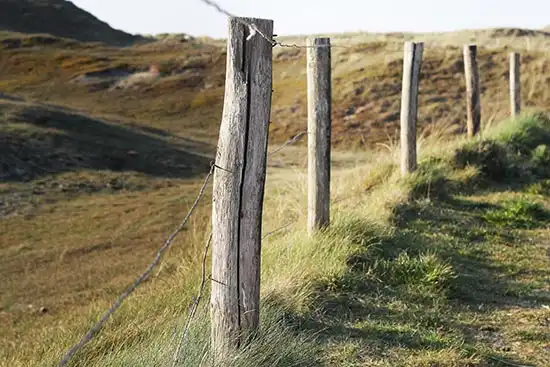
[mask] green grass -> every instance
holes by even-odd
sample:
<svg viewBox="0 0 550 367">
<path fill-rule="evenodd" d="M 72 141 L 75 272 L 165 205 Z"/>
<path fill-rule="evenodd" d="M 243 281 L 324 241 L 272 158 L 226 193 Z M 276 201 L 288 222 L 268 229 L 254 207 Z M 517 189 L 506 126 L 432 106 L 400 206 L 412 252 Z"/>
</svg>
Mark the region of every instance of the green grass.
<svg viewBox="0 0 550 367">
<path fill-rule="evenodd" d="M 500 207 L 487 211 L 484 216 L 485 220 L 492 225 L 501 227 L 530 229 L 539 227 L 550 219 L 547 211 L 538 203 L 522 198 L 518 198 L 503 202 Z"/>
<path fill-rule="evenodd" d="M 550 363 L 550 336 L 547 331 L 550 311 L 544 307 L 550 303 L 548 254 L 550 237 L 544 229 L 549 224 L 550 197 L 531 192 L 534 184 L 546 182 L 544 164 L 534 156 L 517 154 L 528 147 L 541 144 L 529 132 L 550 132 L 550 120 L 542 115 L 528 116 L 515 123 L 506 133 L 496 132 L 485 139 L 460 144 L 438 158 L 423 158 L 417 173 L 404 180 L 377 166 L 372 167 L 378 178 L 382 174 L 388 179 L 369 181 L 366 194 L 363 187 L 353 200 L 361 203 L 356 208 L 345 203 L 338 205 L 330 228 L 310 240 L 300 229 L 274 237 L 264 243 L 262 277 L 262 326 L 256 339 L 227 363 L 233 366 L 274 365 L 274 366 L 507 366 L 513 364 L 544 366 Z M 130 320 L 149 318 L 150 307 L 136 316 L 124 311 L 99 342 L 93 342 L 76 360 L 91 366 L 164 366 L 169 361 L 177 344 L 177 331 L 183 324 L 176 316 L 159 311 L 162 308 L 175 309 L 169 302 L 182 302 L 177 292 L 167 291 L 164 305 L 156 311 L 163 315 L 159 320 L 147 322 L 148 328 L 128 324 Z M 207 301 L 204 301 L 183 349 L 183 366 L 197 366 L 209 351 Z M 492 154 L 486 155 L 486 146 L 507 147 L 498 157 L 507 164 L 514 163 L 514 169 L 530 175 L 526 178 L 514 174 L 501 175 L 501 165 L 487 165 L 494 161 Z M 403 193 L 398 201 L 373 201 L 395 190 Z M 386 220 L 374 220 L 383 211 L 377 208 L 389 208 Z M 132 309 L 137 310 L 148 298 L 133 302 Z M 292 187 L 287 194 L 300 194 Z M 267 205 L 274 205 L 268 195 Z M 522 141 L 512 146 L 509 141 Z"/>
</svg>

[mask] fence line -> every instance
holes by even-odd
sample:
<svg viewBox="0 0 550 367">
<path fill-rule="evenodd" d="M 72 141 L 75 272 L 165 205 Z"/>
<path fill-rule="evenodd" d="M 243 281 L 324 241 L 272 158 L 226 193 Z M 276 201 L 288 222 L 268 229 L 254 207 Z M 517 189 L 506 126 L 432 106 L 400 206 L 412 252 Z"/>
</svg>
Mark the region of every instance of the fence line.
<svg viewBox="0 0 550 367">
<path fill-rule="evenodd" d="M 64 356 L 59 363 L 58 366 L 65 366 L 72 357 L 86 344 L 93 339 L 93 338 L 112 314 L 121 306 L 122 302 L 136 290 L 147 278 L 160 261 L 164 252 L 171 246 L 175 238 L 184 227 L 185 226 L 204 195 L 207 185 L 214 172 L 214 165 L 212 165 L 199 191 L 199 193 L 193 204 L 183 220 L 158 251 L 154 260 L 138 278 L 134 282 L 128 289 L 124 291 L 109 309 L 104 314 L 96 324 L 82 337 L 80 341 L 69 350 Z"/>
<path fill-rule="evenodd" d="M 62 359 L 58 366 L 64 366 L 87 343 L 91 341 L 107 320 L 150 274 L 194 212 L 203 196 L 210 178 L 214 177 L 212 201 L 212 229 L 205 246 L 202 259 L 201 278 L 197 295 L 192 304 L 173 357 L 173 367 L 178 363 L 193 319 L 204 295 L 207 280 L 211 280 L 211 341 L 214 360 L 221 365 L 234 350 L 242 346 L 259 326 L 261 240 L 293 225 L 293 221 L 262 236 L 261 231 L 267 157 L 274 155 L 303 136 L 308 134 L 308 231 L 310 235 L 329 224 L 330 212 L 330 166 L 332 94 L 331 79 L 331 48 L 344 46 L 332 46 L 329 38 L 309 38 L 306 46 L 289 45 L 273 40 L 273 20 L 237 17 L 210 0 L 200 0 L 229 17 L 229 30 L 224 108 L 216 156 L 193 204 L 183 220 L 158 251 L 154 260 L 129 288 L 125 290 L 100 319 Z M 308 49 L 307 62 L 308 90 L 308 128 L 293 137 L 272 152 L 267 153 L 267 141 L 272 93 L 272 50 L 274 46 L 302 48 Z M 424 43 L 405 42 L 403 65 L 401 112 L 401 174 L 413 172 L 417 165 L 416 130 L 419 82 Z M 465 45 L 463 51 L 466 86 L 468 137 L 474 137 L 481 129 L 479 76 L 476 57 L 477 45 Z M 519 54 L 513 52 L 510 56 L 510 92 L 511 114 L 515 116 L 520 110 Z M 210 248 L 212 246 L 212 273 L 207 277 L 206 265 Z"/>
<path fill-rule="evenodd" d="M 224 215 L 230 218 L 235 216 L 236 228 L 232 228 L 222 220 L 218 255 L 213 255 L 213 274 L 217 271 L 225 278 L 217 277 L 212 279 L 212 340 L 214 359 L 218 364 L 223 364 L 234 352 L 248 341 L 246 337 L 259 326 L 260 252 L 260 231 L 266 168 L 264 160 L 254 166 L 263 166 L 256 173 L 256 203 L 260 204 L 252 210 L 241 210 L 243 191 L 235 192 L 223 191 L 228 187 L 243 187 L 244 178 L 229 180 L 220 185 L 221 196 L 234 197 L 233 208 L 225 197 Z M 307 65 L 308 99 L 308 231 L 310 235 L 329 224 L 330 187 L 331 93 L 330 38 L 309 38 L 308 42 Z M 416 132 L 419 82 L 424 43 L 406 42 L 404 52 L 402 90 L 401 127 L 402 175 L 415 170 L 417 165 Z M 226 97 L 224 111 L 235 107 L 234 126 L 237 132 L 232 139 L 226 132 L 229 118 L 224 114 L 218 148 L 230 149 L 223 159 L 232 156 L 238 163 L 224 161 L 225 165 L 238 164 L 239 159 L 257 159 L 266 155 L 264 142 L 245 152 L 245 157 L 239 158 L 243 152 L 238 147 L 239 140 L 234 137 L 245 137 L 245 147 L 259 143 L 247 141 L 250 126 L 242 127 L 242 111 L 232 105 L 240 105 L 232 94 L 242 81 L 234 73 L 236 59 L 246 75 L 249 70 L 248 60 L 228 52 Z M 468 136 L 474 137 L 480 130 L 480 98 L 479 79 L 476 55 L 477 45 L 465 45 L 463 52 L 467 90 Z M 248 106 L 255 102 L 260 111 L 271 110 L 271 76 L 262 75 L 258 78 L 270 81 L 257 84 L 265 90 L 259 93 L 257 102 L 250 100 L 250 96 L 244 92 L 242 97 Z M 250 235 L 249 228 L 242 231 L 241 222 L 242 217 L 256 224 L 255 236 L 249 236 L 252 256 L 243 257 L 239 235 L 243 234 Z M 228 51 L 241 50 L 249 39 L 244 40 L 233 34 L 236 24 L 243 24 L 238 19 L 231 19 L 230 36 L 228 42 Z M 254 319 L 247 325 L 241 325 L 242 309 L 252 310 Z M 265 56 L 265 69 L 272 70 L 272 59 Z M 247 52 L 262 52 L 260 44 L 256 43 L 257 50 L 248 45 Z M 239 276 L 250 282 L 246 288 Z M 301 133 L 289 141 L 293 142 L 305 132 Z M 256 121 L 261 127 L 264 121 Z M 240 262 L 252 258 L 252 262 Z M 252 301 L 253 307 L 244 300 Z M 213 216 L 218 214 L 214 208 Z"/>
<path fill-rule="evenodd" d="M 278 46 L 286 48 L 296 48 L 300 49 L 317 48 L 349 48 L 353 48 L 353 47 L 341 45 L 304 45 L 288 44 L 277 41 L 272 38 L 277 36 L 268 37 L 264 32 L 262 32 L 254 22 L 250 22 L 238 16 L 233 14 L 225 9 L 217 3 L 211 0 L 199 0 L 202 2 L 214 8 L 219 12 L 225 15 L 230 18 L 237 19 L 238 22 L 248 27 L 250 31 L 250 33 L 246 40 L 249 40 L 257 34 L 258 34 L 272 45 L 272 47 Z"/>
</svg>

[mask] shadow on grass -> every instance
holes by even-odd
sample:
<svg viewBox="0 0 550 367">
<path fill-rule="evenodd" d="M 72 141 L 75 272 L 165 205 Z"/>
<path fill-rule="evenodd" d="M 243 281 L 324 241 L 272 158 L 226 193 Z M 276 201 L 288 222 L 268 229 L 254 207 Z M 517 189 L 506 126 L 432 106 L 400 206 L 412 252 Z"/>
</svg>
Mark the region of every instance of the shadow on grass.
<svg viewBox="0 0 550 367">
<path fill-rule="evenodd" d="M 413 200 L 397 208 L 394 213 L 395 232 L 382 236 L 373 231 L 369 246 L 349 259 L 349 270 L 337 279 L 321 279 L 317 287 L 314 311 L 304 317 L 289 316 L 299 330 L 308 329 L 318 334 L 320 343 L 327 346 L 357 344 L 371 358 L 407 365 L 406 357 L 429 351 L 444 353 L 459 349 L 466 356 L 481 355 L 486 366 L 501 366 L 499 360 L 510 361 L 505 355 L 506 349 L 495 335 L 494 340 L 484 343 L 479 341 L 480 331 L 472 319 L 465 321 L 456 315 L 487 315 L 495 310 L 518 306 L 525 308 L 535 307 L 542 302 L 550 302 L 550 298 L 532 294 L 529 285 L 516 279 L 519 273 L 513 258 L 514 253 L 503 251 L 500 256 L 493 256 L 500 248 L 523 246 L 528 243 L 517 229 L 530 229 L 543 228 L 550 221 L 550 217 L 542 208 L 520 200 L 495 204 L 450 196 L 437 200 Z M 532 269 L 533 274 L 541 278 L 550 278 L 550 271 Z M 391 350 L 398 350 L 397 355 L 392 355 Z M 501 262 L 497 257 L 505 257 Z"/>
<path fill-rule="evenodd" d="M 550 150 L 545 144 L 550 136 L 550 120 L 546 115 L 528 119 L 497 140 L 473 142 L 457 151 L 451 159 L 435 158 L 424 160 L 413 175 L 403 182 L 409 189 L 409 200 L 393 209 L 392 232 L 379 231 L 366 221 L 343 229 L 335 225 L 328 229 L 328 236 L 340 235 L 342 241 L 351 239 L 358 249 L 348 260 L 348 268 L 342 275 L 317 280 L 310 313 L 298 316 L 290 314 L 288 318 L 300 330 L 305 329 L 317 334 L 319 342 L 333 365 L 367 364 L 411 366 L 424 365 L 460 365 L 483 366 L 526 365 L 519 357 L 509 358 L 512 349 L 502 331 L 516 330 L 516 321 L 495 319 L 497 311 L 517 307 L 524 309 L 534 308 L 550 301 L 550 297 L 536 292 L 537 286 L 550 278 L 550 270 L 534 260 L 540 259 L 528 248 L 535 245 L 523 231 L 545 228 L 550 222 L 550 214 L 541 206 L 516 194 L 515 199 L 493 203 L 482 199 L 483 195 L 506 190 L 520 192 L 550 176 Z M 549 185 L 540 185 L 534 191 L 545 191 Z M 280 307 L 284 307 L 284 299 L 280 299 Z"/>
<path fill-rule="evenodd" d="M 522 199 L 493 204 L 468 200 L 464 198 L 449 198 L 449 199 L 426 204 L 415 202 L 405 205 L 397 210 L 396 221 L 405 236 L 412 232 L 416 234 L 417 251 L 433 250 L 451 264 L 456 274 L 455 280 L 450 284 L 448 298 L 459 307 L 466 305 L 477 308 L 482 306 L 486 309 L 514 306 L 526 307 L 530 303 L 533 307 L 538 302 L 546 302 L 548 298 L 530 295 L 527 288 L 522 291 L 516 275 L 518 269 L 511 252 L 500 251 L 502 261 L 495 260 L 494 254 L 499 248 L 523 246 L 530 241 L 517 230 L 545 228 L 550 221 L 550 215 L 541 207 L 534 203 Z M 410 247 L 402 250 L 411 251 Z"/>
<path fill-rule="evenodd" d="M 157 177 L 178 178 L 188 178 L 208 171 L 210 158 L 193 152 L 199 143 L 180 139 L 178 143 L 169 142 L 155 131 L 147 132 L 90 118 L 70 111 L 35 106 L 15 107 L 9 104 L 0 106 L 6 116 L 4 123 L 0 123 L 0 178 L 9 181 L 28 181 L 44 175 L 86 169 L 119 171 L 134 171 Z"/>
</svg>

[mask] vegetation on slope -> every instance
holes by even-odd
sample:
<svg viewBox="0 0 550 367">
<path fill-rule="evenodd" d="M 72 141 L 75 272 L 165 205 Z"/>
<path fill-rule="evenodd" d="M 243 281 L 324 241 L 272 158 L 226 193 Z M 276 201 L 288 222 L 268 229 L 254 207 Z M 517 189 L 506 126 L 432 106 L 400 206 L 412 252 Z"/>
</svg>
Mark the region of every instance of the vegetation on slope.
<svg viewBox="0 0 550 367">
<path fill-rule="evenodd" d="M 392 157 L 379 156 L 372 163 L 340 172 L 335 176 L 333 226 L 312 240 L 298 226 L 305 222 L 298 205 L 304 204 L 303 175 L 271 175 L 266 198 L 266 226 L 279 226 L 294 216 L 295 226 L 287 233 L 273 235 L 265 241 L 263 253 L 263 325 L 258 341 L 234 359 L 234 366 L 268 365 L 289 366 L 335 365 L 412 366 L 506 366 L 510 363 L 543 366 L 550 362 L 548 326 L 550 294 L 547 226 L 550 221 L 549 160 L 550 117 L 540 114 L 504 122 L 475 141 L 457 140 L 453 142 L 425 143 L 419 170 L 407 179 L 400 179 Z M 199 236 L 184 263 L 184 269 L 175 269 L 174 276 L 153 281 L 126 304 L 95 340 L 78 355 L 75 364 L 110 366 L 161 366 L 171 360 L 183 322 L 181 317 L 195 292 L 199 279 L 201 240 Z M 62 327 L 47 326 L 22 348 L 12 349 L 5 362 L 10 365 L 52 364 L 61 351 L 79 338 L 84 329 L 82 323 L 71 326 L 63 323 Z M 191 334 L 184 345 L 184 365 L 195 366 L 204 356 L 208 343 L 207 304 L 204 300 L 201 314 L 194 320 Z M 72 322 L 83 319 L 73 314 Z"/>
<path fill-rule="evenodd" d="M 64 0 L 0 0 L 0 7 L 2 11 L 0 15 L 0 30 L 23 33 L 36 34 L 47 34 L 59 37 L 73 39 L 85 42 L 100 42 L 116 46 L 127 46 L 139 41 L 144 41 L 143 37 L 133 35 L 112 28 L 106 23 L 68 1 Z"/>
<path fill-rule="evenodd" d="M 0 98 L 0 110 L 5 118 L 0 125 L 0 178 L 3 182 L 0 186 L 0 216 L 28 214 L 29 209 L 41 202 L 49 202 L 85 194 L 142 190 L 150 186 L 165 186 L 169 179 L 190 179 L 209 170 L 209 148 L 198 142 L 174 137 L 152 129 L 146 130 L 98 119 L 93 119 L 74 111 L 44 104 Z"/>
<path fill-rule="evenodd" d="M 223 44 L 195 39 L 148 43 L 124 49 L 79 44 L 55 39 L 47 42 L 40 38 L 10 34 L 0 37 L 0 62 L 3 66 L 3 77 L 0 81 L 2 91 L 78 109 L 93 117 L 116 116 L 143 126 L 160 128 L 174 134 L 216 143 L 221 114 L 225 77 L 225 49 Z M 332 51 L 333 67 L 333 143 L 335 147 L 353 147 L 374 148 L 396 138 L 399 118 L 403 40 L 427 38 L 420 90 L 419 125 L 425 135 L 441 124 L 450 125 L 449 134 L 462 131 L 465 117 L 465 87 L 461 49 L 462 42 L 470 42 L 472 37 L 478 40 L 483 123 L 490 123 L 505 118 L 508 107 L 508 51 L 517 50 L 522 52 L 522 96 L 525 108 L 545 108 L 550 102 L 550 95 L 547 90 L 550 61 L 548 54 L 540 51 L 549 45 L 550 37 L 540 32 L 520 37 L 510 34 L 478 31 L 471 33 L 432 35 L 378 35 L 360 34 L 333 38 L 336 46 Z M 306 128 L 306 100 L 305 49 L 274 48 L 274 92 L 270 136 L 272 143 L 285 141 Z M 129 88 L 112 88 L 115 83 L 133 73 L 145 71 L 154 63 L 161 65 L 161 78 Z"/>
<path fill-rule="evenodd" d="M 425 155 L 417 173 L 402 181 L 392 169 L 388 178 L 372 186 L 373 176 L 367 176 L 370 193 L 356 192 L 354 209 L 348 202 L 340 207 L 329 230 L 312 240 L 299 231 L 269 242 L 264 248 L 264 326 L 257 342 L 237 356 L 231 366 L 269 365 L 290 366 L 334 365 L 343 366 L 495 366 L 518 365 L 546 366 L 550 361 L 548 324 L 550 316 L 549 249 L 550 200 L 548 196 L 549 161 L 550 116 L 536 114 L 517 121 L 506 121 L 487 138 L 469 142 L 459 141 L 450 150 L 436 144 L 431 154 Z M 98 365 L 163 365 L 175 343 L 164 334 L 152 334 L 153 343 L 136 341 L 135 346 L 116 349 L 100 359 Z M 184 346 L 189 366 L 199 365 L 208 343 L 208 328 L 200 323 L 206 318 L 196 321 L 200 326 Z M 373 166 L 352 170 L 372 172 Z M 375 220 L 385 209 L 387 218 Z M 136 353 L 147 345 L 145 354 Z"/>
<path fill-rule="evenodd" d="M 483 31 L 433 35 L 350 35 L 332 39 L 347 48 L 333 48 L 335 226 L 313 242 L 300 231 L 305 203 L 304 156 L 302 148 L 290 148 L 270 158 L 264 232 L 284 228 L 266 239 L 264 270 L 264 330 L 261 341 L 239 357 L 238 365 L 278 360 L 279 365 L 353 364 L 466 365 L 498 365 L 492 357 L 546 364 L 545 333 L 533 325 L 547 316 L 539 309 L 512 308 L 526 328 L 516 334 L 501 304 L 517 301 L 519 295 L 543 289 L 545 253 L 524 251 L 526 246 L 544 248 L 544 234 L 537 227 L 545 224 L 546 195 L 546 140 L 538 140 L 534 156 L 520 145 L 487 142 L 465 147 L 451 159 L 424 161 L 414 182 L 397 181 L 392 157 L 370 151 L 341 152 L 339 148 L 376 147 L 396 139 L 403 39 L 427 38 L 420 103 L 421 140 L 450 126 L 444 134 L 461 132 L 465 114 L 460 44 L 475 38 L 480 45 L 483 125 L 487 126 L 507 115 L 507 51 L 522 51 L 522 94 L 526 108 L 547 108 L 550 98 L 547 89 L 548 55 L 537 51 L 550 42 L 543 32 L 524 34 Z M 0 364 L 8 366 L 52 365 L 148 263 L 194 199 L 217 138 L 224 86 L 225 52 L 221 43 L 183 38 L 148 43 L 122 49 L 50 36 L 5 32 L 0 34 L 0 169 L 0 279 Z M 92 365 L 159 365 L 170 357 L 199 279 L 201 251 L 209 225 L 209 193 L 155 275 L 130 299 L 90 346 L 78 357 Z M 270 135 L 272 144 L 284 141 L 306 128 L 305 50 L 274 49 L 274 102 Z M 468 244 L 458 236 L 473 227 L 499 234 L 479 241 L 482 258 L 469 269 L 461 261 L 462 252 L 468 254 Z M 199 325 L 197 318 L 191 344 L 183 350 L 191 366 L 202 354 L 208 325 Z M 153 65 L 160 65 L 161 75 L 120 89 L 117 83 Z M 546 122 L 529 124 L 540 129 L 512 128 L 511 136 L 545 136 Z M 485 277 L 489 294 L 484 296 L 456 274 Z M 457 288 L 477 297 L 496 299 L 492 308 L 459 298 Z M 507 258 L 519 254 L 526 261 L 509 271 Z M 485 168 L 480 162 L 504 157 L 500 165 Z M 476 215 L 467 224 L 451 224 L 472 212 Z M 470 206 L 455 206 L 460 200 L 490 203 Z M 520 217 L 511 236 L 507 225 L 513 217 Z M 511 190 L 501 195 L 494 187 L 496 181 Z M 526 176 L 534 180 L 523 188 L 517 183 Z M 514 199 L 502 208 L 497 205 L 501 197 Z M 516 283 L 502 281 L 503 274 L 516 276 Z M 442 235 L 432 227 L 447 224 Z M 422 240 L 405 253 L 412 239 Z M 501 294 L 512 287 L 510 299 Z M 421 149 L 436 148 L 422 142 Z M 539 199 L 543 208 L 530 202 Z M 501 236 L 509 242 L 493 241 Z"/>
</svg>

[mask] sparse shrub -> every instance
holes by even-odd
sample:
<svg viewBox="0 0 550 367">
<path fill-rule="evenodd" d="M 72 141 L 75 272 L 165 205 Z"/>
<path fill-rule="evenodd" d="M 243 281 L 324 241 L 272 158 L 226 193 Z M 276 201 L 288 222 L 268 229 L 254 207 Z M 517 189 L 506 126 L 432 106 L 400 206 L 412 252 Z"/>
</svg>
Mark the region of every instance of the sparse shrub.
<svg viewBox="0 0 550 367">
<path fill-rule="evenodd" d="M 543 221 L 550 219 L 548 212 L 539 204 L 525 199 L 520 199 L 518 200 L 512 200 L 503 202 L 501 208 L 489 210 L 484 214 L 483 218 L 491 224 L 500 226 L 521 229 L 531 229 L 541 226 Z"/>
<path fill-rule="evenodd" d="M 405 285 L 414 287 L 427 288 L 435 291 L 446 287 L 451 279 L 455 276 L 454 271 L 451 265 L 441 259 L 436 255 L 431 253 L 421 254 L 417 256 L 412 256 L 405 252 L 401 252 L 397 258 L 389 260 L 383 260 L 375 265 L 380 278 L 386 282 L 393 285 Z"/>
<path fill-rule="evenodd" d="M 333 222 L 332 226 L 326 229 L 326 236 L 333 239 L 340 239 L 363 250 L 367 249 L 370 246 L 377 241 L 380 229 L 371 223 L 361 218 L 351 216 L 341 218 L 337 221 Z"/>
<path fill-rule="evenodd" d="M 489 179 L 497 181 L 503 181 L 512 177 L 518 177 L 520 173 L 518 168 L 505 146 L 496 141 L 489 140 L 485 140 L 468 144 L 457 150 L 453 158 L 452 163 L 453 167 L 459 169 L 463 169 L 469 166 L 477 166 L 483 176 Z"/>
<path fill-rule="evenodd" d="M 374 188 L 388 181 L 395 171 L 398 165 L 392 163 L 390 164 L 384 164 L 376 165 L 364 181 L 364 186 L 366 191 L 372 190 Z"/>
<path fill-rule="evenodd" d="M 351 270 L 342 275 L 334 274 L 328 274 L 323 276 L 318 279 L 318 289 L 327 292 L 337 293 L 340 292 L 352 292 L 358 290 L 365 281 L 365 276 L 359 272 Z"/>
<path fill-rule="evenodd" d="M 550 180 L 546 179 L 546 180 L 539 181 L 527 187 L 526 192 L 530 194 L 537 195 L 539 195 L 550 196 Z"/>
<path fill-rule="evenodd" d="M 546 114 L 538 114 L 518 120 L 508 122 L 500 128 L 500 132 L 496 137 L 489 140 L 474 141 L 457 150 L 451 162 L 453 167 L 457 169 L 463 169 L 468 166 L 478 167 L 482 175 L 487 179 L 498 182 L 506 182 L 510 180 L 519 180 L 523 182 L 528 182 L 539 177 L 545 177 L 549 175 L 550 153 L 545 143 L 550 141 L 550 120 Z"/>
<path fill-rule="evenodd" d="M 532 150 L 539 146 L 544 144 L 550 141 L 550 117 L 546 114 L 542 113 L 538 113 L 531 116 L 529 116 L 514 123 L 510 122 L 508 127 L 504 127 L 504 130 L 497 139 L 506 145 L 505 146 L 521 155 L 530 156 Z"/>
<path fill-rule="evenodd" d="M 410 194 L 411 198 L 432 197 L 436 197 L 441 198 L 447 194 L 447 185 L 449 182 L 448 175 L 449 171 L 449 167 L 443 159 L 435 157 L 432 157 L 420 162 L 417 170 L 408 179 L 408 183 L 410 187 Z"/>
<path fill-rule="evenodd" d="M 534 149 L 531 154 L 531 165 L 534 172 L 538 177 L 548 177 L 550 174 L 550 150 L 546 144 L 541 144 Z"/>
</svg>

